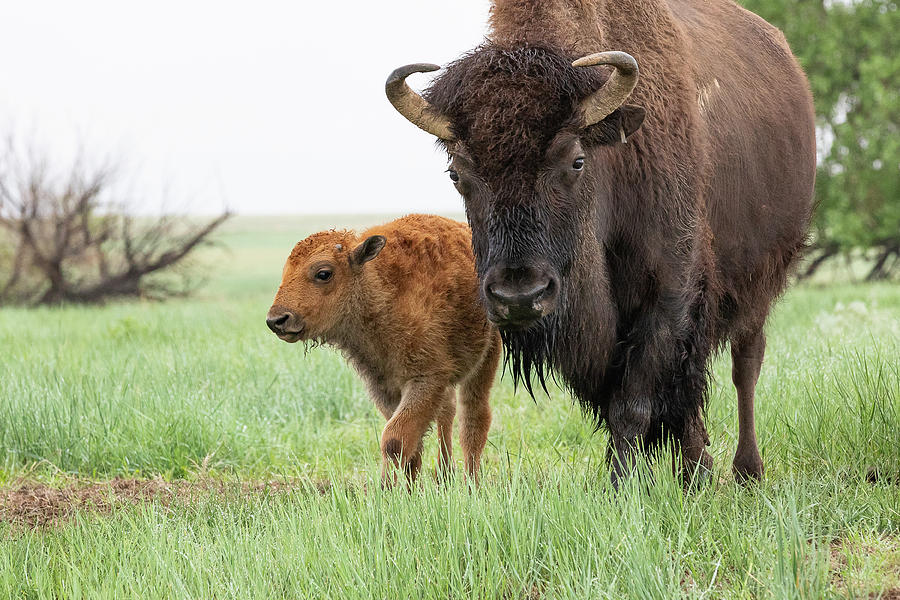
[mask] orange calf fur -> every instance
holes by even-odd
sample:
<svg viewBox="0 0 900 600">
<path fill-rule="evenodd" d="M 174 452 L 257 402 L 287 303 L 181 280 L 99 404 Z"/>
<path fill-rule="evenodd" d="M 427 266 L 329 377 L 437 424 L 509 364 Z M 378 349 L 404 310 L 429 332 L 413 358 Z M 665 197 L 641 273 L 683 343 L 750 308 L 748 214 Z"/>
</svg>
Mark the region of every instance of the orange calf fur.
<svg viewBox="0 0 900 600">
<path fill-rule="evenodd" d="M 432 422 L 437 421 L 441 471 L 446 472 L 451 466 L 452 428 L 457 406 L 455 395 L 458 387 L 461 443 L 467 474 L 476 479 L 491 420 L 489 396 L 501 352 L 499 332 L 488 322 L 480 300 L 468 225 L 438 216 L 410 215 L 357 234 L 346 230 L 315 233 L 297 244 L 285 264 L 282 282 L 267 316 L 267 325 L 284 341 L 314 340 L 336 346 L 361 376 L 374 403 L 388 421 L 382 435 L 383 483 L 394 484 L 398 467 L 413 482 L 421 468 L 423 437 Z"/>
</svg>

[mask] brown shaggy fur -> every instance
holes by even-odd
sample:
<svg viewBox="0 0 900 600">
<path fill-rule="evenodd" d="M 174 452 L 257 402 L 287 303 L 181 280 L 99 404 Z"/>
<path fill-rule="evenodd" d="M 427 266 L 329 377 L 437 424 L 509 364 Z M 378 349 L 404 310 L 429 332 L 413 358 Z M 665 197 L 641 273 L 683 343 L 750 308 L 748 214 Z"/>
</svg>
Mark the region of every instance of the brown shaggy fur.
<svg viewBox="0 0 900 600">
<path fill-rule="evenodd" d="M 496 328 L 488 322 L 480 302 L 469 228 L 464 224 L 434 215 L 411 215 L 357 234 L 350 231 L 319 232 L 297 243 L 285 265 L 282 280 L 266 322 L 285 341 L 311 340 L 331 344 L 340 349 L 362 378 L 376 406 L 388 420 L 381 439 L 384 483 L 393 484 L 398 466 L 413 480 L 421 467 L 422 439 L 432 421 L 437 421 L 441 469 L 451 465 L 452 427 L 456 410 L 455 387 L 459 387 L 460 437 L 467 473 L 475 478 L 491 421 L 489 394 L 500 356 L 500 339 Z M 331 274 L 325 282 L 316 277 L 322 271 Z"/>
<path fill-rule="evenodd" d="M 682 447 L 686 470 L 710 463 L 703 419 L 708 358 L 718 347 L 731 342 L 740 431 L 733 469 L 740 479 L 762 477 L 753 421 L 754 391 L 765 347 L 763 328 L 771 305 L 785 287 L 790 270 L 804 246 L 811 211 L 815 168 L 814 116 L 809 88 L 780 31 L 728 0 L 494 0 L 489 41 L 447 67 L 425 96 L 449 121 L 456 140 L 445 143 L 472 228 L 476 263 L 490 317 L 499 324 L 514 372 L 527 386 L 532 372 L 542 381 L 547 369 L 559 375 L 589 411 L 610 428 L 616 478 L 634 462 L 634 450 L 671 439 Z M 581 128 L 580 104 L 608 78 L 605 68 L 572 68 L 572 59 L 608 49 L 633 54 L 641 70 L 637 86 L 626 103 L 646 109 L 644 124 L 627 119 L 634 109 L 624 106 L 596 125 Z M 503 320 L 503 307 L 490 297 L 492 283 L 507 291 L 538 290 L 548 281 L 546 300 L 534 301 L 541 318 L 528 325 Z M 579 155 L 584 158 L 584 169 L 572 170 Z M 619 142 L 620 130 L 629 136 L 627 145 Z"/>
</svg>

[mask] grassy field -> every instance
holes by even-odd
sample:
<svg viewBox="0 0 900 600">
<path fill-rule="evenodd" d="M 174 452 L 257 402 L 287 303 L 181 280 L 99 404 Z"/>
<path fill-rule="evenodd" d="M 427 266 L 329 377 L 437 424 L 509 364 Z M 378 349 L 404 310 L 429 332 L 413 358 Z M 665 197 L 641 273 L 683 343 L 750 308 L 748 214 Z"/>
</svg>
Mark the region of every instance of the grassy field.
<svg viewBox="0 0 900 600">
<path fill-rule="evenodd" d="M 736 439 L 735 395 L 724 356 L 715 361 L 707 419 L 717 474 L 710 485 L 687 494 L 658 466 L 616 495 L 610 489 L 605 458 L 606 433 L 596 432 L 562 391 L 532 401 L 505 378 L 497 383 L 492 400 L 495 418 L 486 452 L 482 487 L 472 490 L 460 479 L 440 486 L 429 477 L 413 492 L 380 490 L 378 442 L 383 422 L 353 374 L 334 351 L 284 344 L 268 332 L 263 321 L 290 247 L 307 232 L 340 222 L 373 223 L 382 218 L 236 219 L 219 236 L 225 247 L 205 250 L 202 261 L 212 265 L 209 283 L 194 298 L 163 303 L 131 302 L 96 308 L 0 309 L 0 598 L 695 598 L 900 598 L 900 285 L 796 287 L 780 303 L 768 328 L 769 349 L 758 389 L 758 431 L 768 478 L 747 490 L 735 484 L 729 470 Z M 149 479 L 151 492 L 128 495 L 100 482 L 115 478 Z M 428 467 L 437 462 L 434 436 L 426 440 Z M 17 510 L 13 498 L 31 500 L 28 510 Z"/>
</svg>

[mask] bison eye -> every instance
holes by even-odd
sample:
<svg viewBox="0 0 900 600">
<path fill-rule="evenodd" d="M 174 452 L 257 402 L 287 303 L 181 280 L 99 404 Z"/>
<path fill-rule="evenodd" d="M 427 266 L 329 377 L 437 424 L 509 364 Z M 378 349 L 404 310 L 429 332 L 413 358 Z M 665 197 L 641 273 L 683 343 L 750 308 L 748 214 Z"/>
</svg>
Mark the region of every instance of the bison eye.
<svg viewBox="0 0 900 600">
<path fill-rule="evenodd" d="M 453 183 L 458 183 L 460 179 L 460 178 L 457 172 L 451 168 L 451 169 L 446 170 L 450 178 Z"/>
<path fill-rule="evenodd" d="M 325 269 L 321 269 L 315 274 L 315 278 L 320 281 L 325 282 L 329 281 L 333 275 L 332 271 Z"/>
<path fill-rule="evenodd" d="M 572 167 L 575 171 L 579 171 L 583 169 L 585 160 L 584 157 L 579 157 L 574 160 Z"/>
</svg>

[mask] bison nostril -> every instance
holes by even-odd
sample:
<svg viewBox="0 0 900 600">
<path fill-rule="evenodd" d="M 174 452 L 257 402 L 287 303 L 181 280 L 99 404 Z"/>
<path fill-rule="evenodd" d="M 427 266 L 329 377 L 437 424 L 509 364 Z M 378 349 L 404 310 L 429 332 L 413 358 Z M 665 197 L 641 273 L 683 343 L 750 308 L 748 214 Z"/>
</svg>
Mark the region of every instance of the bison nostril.
<svg viewBox="0 0 900 600">
<path fill-rule="evenodd" d="M 545 296 L 550 296 L 555 294 L 557 283 L 555 279 L 549 278 L 544 288 L 541 292 L 541 295 Z"/>
<path fill-rule="evenodd" d="M 510 303 L 514 302 L 518 294 L 503 286 L 496 284 L 490 284 L 487 288 L 488 292 L 491 297 L 504 303 Z"/>
<path fill-rule="evenodd" d="M 492 284 L 487 287 L 488 294 L 494 299 L 505 304 L 512 304 L 528 306 L 540 299 L 546 293 L 552 291 L 553 283 L 552 279 L 547 280 L 533 283 L 533 285 L 523 288 L 515 286 L 508 286 L 501 284 Z"/>
<path fill-rule="evenodd" d="M 283 331 L 284 326 L 290 318 L 290 313 L 285 313 L 281 315 L 274 317 L 269 317 L 266 319 L 266 323 L 270 330 L 275 333 L 279 333 Z"/>
</svg>

